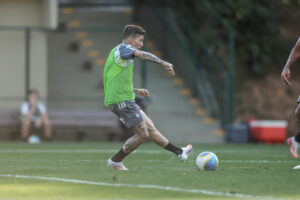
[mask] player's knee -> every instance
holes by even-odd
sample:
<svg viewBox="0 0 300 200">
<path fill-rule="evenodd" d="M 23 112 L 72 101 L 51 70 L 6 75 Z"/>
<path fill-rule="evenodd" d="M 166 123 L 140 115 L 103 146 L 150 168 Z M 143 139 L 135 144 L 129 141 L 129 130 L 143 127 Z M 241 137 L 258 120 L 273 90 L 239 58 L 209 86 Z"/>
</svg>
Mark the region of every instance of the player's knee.
<svg viewBox="0 0 300 200">
<path fill-rule="evenodd" d="M 146 141 L 149 137 L 149 135 L 148 131 L 145 131 L 144 133 L 140 135 L 140 140 L 141 138 L 142 142 Z"/>
<path fill-rule="evenodd" d="M 148 131 L 150 134 L 157 134 L 158 131 L 154 125 L 155 124 L 150 124 L 148 127 L 147 125 Z"/>
<path fill-rule="evenodd" d="M 149 121 L 147 124 L 147 128 L 149 133 L 152 134 L 156 134 L 154 133 L 158 132 L 152 121 Z"/>
<path fill-rule="evenodd" d="M 134 133 L 135 133 L 141 138 L 146 139 L 150 136 L 149 135 L 148 129 L 145 122 L 143 121 L 132 129 Z"/>
</svg>

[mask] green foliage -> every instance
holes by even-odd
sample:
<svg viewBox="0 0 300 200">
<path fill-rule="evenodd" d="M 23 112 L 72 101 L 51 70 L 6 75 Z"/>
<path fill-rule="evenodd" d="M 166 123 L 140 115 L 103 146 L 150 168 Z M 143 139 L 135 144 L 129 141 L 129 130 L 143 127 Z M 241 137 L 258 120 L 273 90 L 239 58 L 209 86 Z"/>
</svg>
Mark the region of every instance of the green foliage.
<svg viewBox="0 0 300 200">
<path fill-rule="evenodd" d="M 274 50 L 278 49 L 279 27 L 276 21 L 275 16 L 270 7 L 271 1 L 262 1 L 258 0 L 246 1 L 229 0 L 224 3 L 224 1 L 216 1 L 218 0 L 212 2 L 214 7 L 220 14 L 231 26 L 235 30 L 236 42 L 236 53 L 240 62 L 247 68 L 247 72 L 253 73 L 257 75 L 263 75 L 267 71 L 266 68 L 269 63 L 274 59 Z"/>
<path fill-rule="evenodd" d="M 281 3 L 285 5 L 294 6 L 300 6 L 300 0 L 281 0 Z"/>
<path fill-rule="evenodd" d="M 234 29 L 235 37 L 236 66 L 238 67 L 237 74 L 243 73 L 248 76 L 264 75 L 269 71 L 269 67 L 274 64 L 282 66 L 282 56 L 278 56 L 287 53 L 286 45 L 282 41 L 282 36 L 280 30 L 281 27 L 278 21 L 277 11 L 286 8 L 292 12 L 300 6 L 300 0 L 283 0 L 279 1 L 263 0 L 239 1 L 241 0 L 210 0 L 209 2 L 221 18 Z M 179 15 L 178 22 L 187 37 L 189 42 L 197 52 L 200 61 L 203 54 L 197 47 L 200 41 L 207 47 L 211 53 L 221 60 L 223 64 L 228 65 L 228 32 L 224 27 L 207 9 L 202 1 L 196 0 L 188 1 L 173 1 L 173 6 Z M 190 35 L 191 30 L 195 31 L 198 34 Z M 186 27 L 188 23 L 189 28 Z"/>
</svg>

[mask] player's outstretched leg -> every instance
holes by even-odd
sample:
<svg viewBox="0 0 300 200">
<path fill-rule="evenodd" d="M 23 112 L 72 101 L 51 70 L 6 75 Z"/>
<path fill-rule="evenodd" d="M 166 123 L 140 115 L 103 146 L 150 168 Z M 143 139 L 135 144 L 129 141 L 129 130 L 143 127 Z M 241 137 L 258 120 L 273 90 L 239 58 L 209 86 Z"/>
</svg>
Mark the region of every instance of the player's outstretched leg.
<svg viewBox="0 0 300 200">
<path fill-rule="evenodd" d="M 298 132 L 298 133 L 295 137 L 291 137 L 287 139 L 287 143 L 289 144 L 291 154 L 292 154 L 294 158 L 298 158 L 298 154 L 297 151 L 300 145 L 300 132 Z M 298 104 L 295 110 L 295 115 L 299 123 L 300 121 L 300 97 L 299 95 L 297 102 Z"/>
<path fill-rule="evenodd" d="M 291 153 L 294 158 L 298 158 L 298 153 L 297 153 L 299 146 L 299 142 L 296 140 L 300 138 L 300 133 L 298 133 L 296 137 L 291 137 L 287 139 L 287 143 L 289 144 L 290 150 Z"/>
<path fill-rule="evenodd" d="M 192 152 L 192 145 L 190 144 L 185 147 L 183 147 L 181 148 L 174 145 L 167 140 L 165 136 L 164 136 L 157 130 L 152 121 L 142 110 L 141 112 L 146 123 L 147 128 L 149 133 L 149 137 L 158 145 L 176 154 L 181 161 L 185 161 L 188 159 L 188 155 Z"/>
</svg>

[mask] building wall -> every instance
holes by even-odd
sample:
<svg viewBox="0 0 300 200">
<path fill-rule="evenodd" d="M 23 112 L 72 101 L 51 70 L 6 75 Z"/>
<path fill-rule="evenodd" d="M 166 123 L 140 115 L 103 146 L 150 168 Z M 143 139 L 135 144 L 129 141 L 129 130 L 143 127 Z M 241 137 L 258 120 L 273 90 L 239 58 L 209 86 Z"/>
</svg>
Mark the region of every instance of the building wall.
<svg viewBox="0 0 300 200">
<path fill-rule="evenodd" d="M 24 67 L 25 54 L 24 39 L 25 37 L 23 31 L 2 31 L 1 29 L 0 34 L 0 67 L 1 71 L 0 76 L 0 109 L 8 107 L 16 107 L 19 103 L 11 99 L 11 97 L 22 97 L 24 93 L 24 83 L 25 65 Z M 6 98 L 10 98 L 7 101 Z"/>
<path fill-rule="evenodd" d="M 24 100 L 26 92 L 25 90 L 26 72 L 25 58 L 26 48 L 25 44 L 26 40 L 24 27 L 36 27 L 55 28 L 56 23 L 53 22 L 57 19 L 57 9 L 53 8 L 58 5 L 56 0 L 0 0 L 0 7 L 0 67 L 1 71 L 0 76 L 0 109 L 6 109 L 19 108 L 21 102 Z M 40 96 L 45 97 L 47 94 L 47 46 L 46 31 L 39 29 L 35 29 L 30 32 L 30 88 L 35 88 L 39 90 Z"/>
<path fill-rule="evenodd" d="M 41 0 L 1 0 L 0 3 L 0 26 L 39 26 L 43 24 L 42 9 L 43 1 Z"/>
</svg>

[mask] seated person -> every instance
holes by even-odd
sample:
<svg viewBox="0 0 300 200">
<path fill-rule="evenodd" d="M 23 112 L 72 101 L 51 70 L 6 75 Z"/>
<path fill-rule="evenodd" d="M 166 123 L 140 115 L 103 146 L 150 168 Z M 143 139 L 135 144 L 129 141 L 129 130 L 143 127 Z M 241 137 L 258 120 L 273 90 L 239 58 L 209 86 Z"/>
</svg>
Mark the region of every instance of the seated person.
<svg viewBox="0 0 300 200">
<path fill-rule="evenodd" d="M 29 131 L 32 125 L 33 127 L 39 128 L 43 126 L 43 131 L 44 139 L 47 140 L 51 140 L 52 138 L 52 129 L 50 121 L 46 112 L 46 108 L 42 102 L 38 101 L 39 96 L 38 95 L 38 91 L 34 89 L 31 89 L 28 93 L 28 101 L 22 103 L 21 110 L 22 127 L 21 128 L 21 136 L 23 140 L 27 140 L 29 136 Z"/>
</svg>

